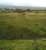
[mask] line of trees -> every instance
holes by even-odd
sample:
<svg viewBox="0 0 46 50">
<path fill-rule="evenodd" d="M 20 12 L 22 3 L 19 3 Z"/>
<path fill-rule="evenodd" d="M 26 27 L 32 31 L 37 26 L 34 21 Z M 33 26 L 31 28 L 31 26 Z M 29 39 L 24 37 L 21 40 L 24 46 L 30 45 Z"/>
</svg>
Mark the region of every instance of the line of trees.
<svg viewBox="0 0 46 50">
<path fill-rule="evenodd" d="M 12 9 L 8 8 L 0 8 L 0 12 L 8 12 L 6 13 L 15 12 L 13 13 L 18 12 L 18 13 L 29 12 L 33 12 L 37 13 L 40 12 L 46 12 L 46 10 L 35 10 L 27 9 L 23 10 L 25 9 L 21 9 L 17 8 L 19 9 L 15 8 L 16 9 L 12 8 L 14 9 L 10 8 Z"/>
<path fill-rule="evenodd" d="M 20 13 L 24 12 L 28 11 L 26 12 L 31 12 L 31 10 L 29 9 L 24 10 L 22 9 L 13 9 L 5 8 L 1 9 L 0 7 L 0 12 L 16 12 Z"/>
</svg>

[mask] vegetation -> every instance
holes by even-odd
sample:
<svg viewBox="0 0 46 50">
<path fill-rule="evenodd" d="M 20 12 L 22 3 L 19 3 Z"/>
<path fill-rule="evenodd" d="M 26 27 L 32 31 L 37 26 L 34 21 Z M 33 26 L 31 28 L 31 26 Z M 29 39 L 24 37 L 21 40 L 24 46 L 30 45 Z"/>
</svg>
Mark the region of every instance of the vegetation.
<svg viewBox="0 0 46 50">
<path fill-rule="evenodd" d="M 13 10 L 13 9 L 10 9 L 10 10 L 9 9 L 5 9 L 5 11 L 2 10 L 2 11 L 0 11 L 0 50 L 46 50 L 46 13 L 41 13 L 41 12 L 31 11 L 28 9 L 25 11 L 25 10 L 22 11 L 21 9 L 18 9 L 16 10 L 15 9 Z M 43 39 L 43 38 L 45 38 Z M 1 10 L 1 9 L 0 10 Z M 8 11 L 7 10 L 8 10 Z M 12 11 L 11 11 L 12 10 Z M 7 13 L 6 12 L 7 12 Z M 45 40 L 44 40 L 45 39 Z"/>
<path fill-rule="evenodd" d="M 32 40 L 0 40 L 0 50 L 46 50 L 46 41 L 38 40 L 35 42 Z"/>
<path fill-rule="evenodd" d="M 46 14 L 41 14 L 43 15 L 39 14 L 35 15 L 37 14 L 25 13 L 25 16 L 22 12 L 21 14 L 17 13 L 1 13 L 0 16 L 0 39 L 17 39 L 15 38 L 20 39 L 29 39 L 42 38 L 46 38 Z"/>
</svg>

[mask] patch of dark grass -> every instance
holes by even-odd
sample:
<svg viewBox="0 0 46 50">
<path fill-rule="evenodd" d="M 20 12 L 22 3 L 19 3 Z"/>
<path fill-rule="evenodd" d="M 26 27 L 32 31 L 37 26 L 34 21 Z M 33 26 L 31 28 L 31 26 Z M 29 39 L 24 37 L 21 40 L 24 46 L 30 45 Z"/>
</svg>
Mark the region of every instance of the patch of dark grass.
<svg viewBox="0 0 46 50">
<path fill-rule="evenodd" d="M 37 38 L 46 37 L 46 33 L 45 34 L 44 32 L 46 32 L 45 30 L 46 30 L 46 29 L 43 28 L 45 27 L 39 27 L 36 23 L 34 27 L 30 29 L 26 27 L 20 27 L 22 28 L 17 27 L 17 28 L 13 25 L 8 24 L 6 27 L 6 24 L 2 24 L 4 25 L 1 25 L 0 30 L 0 39 L 33 39 Z M 43 31 L 43 33 L 42 35 L 42 32 L 39 31 Z"/>
</svg>

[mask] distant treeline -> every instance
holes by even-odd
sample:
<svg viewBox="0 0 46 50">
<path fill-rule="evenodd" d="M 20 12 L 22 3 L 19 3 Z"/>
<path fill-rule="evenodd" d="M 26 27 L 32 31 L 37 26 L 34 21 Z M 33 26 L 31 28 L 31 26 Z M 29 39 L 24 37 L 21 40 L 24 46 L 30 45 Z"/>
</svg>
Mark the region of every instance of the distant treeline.
<svg viewBox="0 0 46 50">
<path fill-rule="evenodd" d="M 5 8 L 0 8 L 0 14 L 2 12 L 6 13 L 5 12 L 9 13 L 12 12 L 16 12 L 20 13 L 25 12 L 37 12 L 35 13 L 42 12 L 46 12 L 46 10 L 35 10 L 27 9 L 23 10 L 25 9 L 21 9 L 17 8 L 19 9 L 15 9 Z"/>
</svg>

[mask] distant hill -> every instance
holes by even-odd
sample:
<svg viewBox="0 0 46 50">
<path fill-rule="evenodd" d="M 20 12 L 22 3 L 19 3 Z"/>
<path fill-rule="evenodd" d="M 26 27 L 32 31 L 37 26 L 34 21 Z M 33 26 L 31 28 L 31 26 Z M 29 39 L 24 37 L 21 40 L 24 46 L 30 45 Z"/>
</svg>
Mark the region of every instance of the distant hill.
<svg viewBox="0 0 46 50">
<path fill-rule="evenodd" d="M 19 6 L 7 5 L 0 5 L 0 8 L 11 8 L 22 9 L 26 9 L 37 10 L 46 10 L 46 7 L 35 7 L 29 6 L 31 7 L 27 6 Z"/>
<path fill-rule="evenodd" d="M 46 7 L 35 7 L 23 6 L 17 6 L 15 7 L 21 9 L 25 9 L 36 10 L 46 10 Z"/>
<path fill-rule="evenodd" d="M 0 8 L 15 8 L 15 6 L 7 5 L 0 5 Z"/>
</svg>

